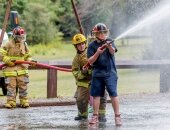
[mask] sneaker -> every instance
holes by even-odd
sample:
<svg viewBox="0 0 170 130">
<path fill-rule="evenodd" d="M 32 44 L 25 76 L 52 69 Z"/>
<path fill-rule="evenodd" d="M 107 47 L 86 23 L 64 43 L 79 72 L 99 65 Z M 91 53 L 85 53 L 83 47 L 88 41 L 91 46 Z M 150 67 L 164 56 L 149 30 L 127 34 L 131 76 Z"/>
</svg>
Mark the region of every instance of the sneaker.
<svg viewBox="0 0 170 130">
<path fill-rule="evenodd" d="M 107 122 L 107 120 L 105 116 L 100 116 L 100 114 L 98 118 L 99 122 Z"/>
<path fill-rule="evenodd" d="M 115 117 L 115 125 L 117 126 L 121 126 L 122 124 L 120 114 L 116 114 Z"/>
<path fill-rule="evenodd" d="M 93 115 L 89 121 L 89 124 L 95 124 L 99 122 L 98 117 L 98 115 L 94 114 Z"/>
<path fill-rule="evenodd" d="M 78 120 L 86 120 L 88 118 L 84 116 L 78 116 L 80 115 L 77 116 L 73 119 Z"/>
</svg>

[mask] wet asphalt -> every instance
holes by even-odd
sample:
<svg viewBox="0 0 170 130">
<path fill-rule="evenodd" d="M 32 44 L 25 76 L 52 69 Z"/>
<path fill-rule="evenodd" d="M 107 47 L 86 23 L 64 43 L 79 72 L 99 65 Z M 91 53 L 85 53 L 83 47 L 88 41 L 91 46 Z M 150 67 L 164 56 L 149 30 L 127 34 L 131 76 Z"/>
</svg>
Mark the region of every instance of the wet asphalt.
<svg viewBox="0 0 170 130">
<path fill-rule="evenodd" d="M 57 106 L 35 107 L 31 107 L 27 109 L 17 108 L 12 110 L 6 109 L 0 109 L 0 129 L 3 130 L 170 130 L 170 94 L 142 94 L 138 95 L 126 95 L 120 96 L 120 108 L 122 116 L 122 120 L 123 124 L 121 127 L 116 127 L 114 124 L 114 114 L 110 103 L 107 104 L 107 123 L 100 123 L 95 126 L 89 126 L 87 121 L 75 121 L 74 118 L 77 114 L 77 109 L 75 105 L 65 106 Z M 89 113 L 89 118 L 91 115 Z"/>
</svg>

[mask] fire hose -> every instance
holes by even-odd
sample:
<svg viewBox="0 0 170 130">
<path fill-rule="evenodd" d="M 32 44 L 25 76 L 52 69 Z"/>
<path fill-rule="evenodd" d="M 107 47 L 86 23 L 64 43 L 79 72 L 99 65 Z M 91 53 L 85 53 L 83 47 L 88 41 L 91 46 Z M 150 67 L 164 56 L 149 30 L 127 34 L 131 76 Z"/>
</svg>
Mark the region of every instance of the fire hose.
<svg viewBox="0 0 170 130">
<path fill-rule="evenodd" d="M 83 67 L 84 69 L 88 69 L 91 65 L 88 61 Z M 102 45 L 100 49 L 103 50 L 107 47 L 106 46 L 104 43 L 103 46 Z M 110 44 L 114 42 L 114 40 L 113 40 L 108 43 L 106 44 Z M 104 42 L 106 42 L 105 40 Z"/>
<path fill-rule="evenodd" d="M 13 63 L 18 64 L 25 64 L 34 65 L 40 67 L 42 67 L 48 69 L 53 69 L 61 71 L 69 72 L 73 72 L 72 71 L 71 69 L 63 68 L 55 66 L 53 66 L 45 64 L 35 62 L 29 61 L 23 61 L 17 60 Z M 89 62 L 88 62 L 83 66 L 83 68 L 87 69 L 91 66 Z M 0 69 L 6 66 L 6 64 L 1 64 L 0 67 Z M 106 47 L 105 43 L 101 48 L 101 50 L 105 49 Z M 114 41 L 112 41 L 106 44 L 110 44 Z"/>
<path fill-rule="evenodd" d="M 18 60 L 13 63 L 18 64 L 25 64 L 34 65 L 40 67 L 42 67 L 48 69 L 53 69 L 67 72 L 71 72 L 72 70 L 71 69 L 63 68 L 55 66 L 53 66 L 45 64 L 35 62 L 27 61 L 22 61 Z M 1 64 L 0 66 L 0 70 L 1 68 L 6 66 L 6 64 Z"/>
</svg>

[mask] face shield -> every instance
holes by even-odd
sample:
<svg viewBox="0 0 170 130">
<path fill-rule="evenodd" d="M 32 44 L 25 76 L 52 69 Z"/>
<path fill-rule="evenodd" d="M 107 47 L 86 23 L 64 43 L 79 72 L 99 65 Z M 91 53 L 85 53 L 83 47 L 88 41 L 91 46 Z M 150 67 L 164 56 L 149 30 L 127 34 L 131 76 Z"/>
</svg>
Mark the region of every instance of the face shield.
<svg viewBox="0 0 170 130">
<path fill-rule="evenodd" d="M 25 42 L 26 40 L 26 34 L 22 34 L 20 35 L 14 35 L 14 39 L 18 42 Z"/>
</svg>

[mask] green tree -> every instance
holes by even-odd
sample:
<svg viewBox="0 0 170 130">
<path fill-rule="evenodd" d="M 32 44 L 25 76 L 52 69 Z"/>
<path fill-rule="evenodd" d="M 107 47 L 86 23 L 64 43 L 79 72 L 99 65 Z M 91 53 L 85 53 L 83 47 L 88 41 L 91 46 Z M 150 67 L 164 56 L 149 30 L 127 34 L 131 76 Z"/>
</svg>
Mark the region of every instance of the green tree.
<svg viewBox="0 0 170 130">
<path fill-rule="evenodd" d="M 56 8 L 55 13 L 57 18 L 55 22 L 56 24 L 56 26 L 58 26 L 60 31 L 63 32 L 64 36 L 71 36 L 78 32 L 78 27 L 74 13 L 72 7 L 71 0 L 53 0 L 56 5 L 58 5 L 58 8 Z"/>
<path fill-rule="evenodd" d="M 22 15 L 27 3 L 27 0 L 13 0 L 11 8 L 11 10 L 15 10 L 16 11 L 21 15 Z"/>
<path fill-rule="evenodd" d="M 0 0 L 0 29 L 2 27 L 5 15 L 6 5 L 7 4 L 6 0 Z"/>
<path fill-rule="evenodd" d="M 35 2 L 31 3 L 27 3 L 27 5 L 23 12 L 22 20 L 22 24 L 26 29 L 27 32 L 30 32 L 27 35 L 28 42 L 29 41 L 33 43 L 47 43 L 51 41 L 52 40 L 57 37 L 61 37 L 61 33 L 59 32 L 57 28 L 54 24 L 54 19 L 53 21 L 54 16 L 53 11 L 52 13 L 48 7 L 47 9 L 47 5 L 41 4 L 40 3 L 38 4 Z"/>
</svg>

